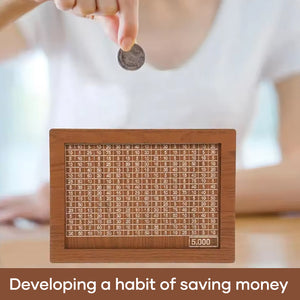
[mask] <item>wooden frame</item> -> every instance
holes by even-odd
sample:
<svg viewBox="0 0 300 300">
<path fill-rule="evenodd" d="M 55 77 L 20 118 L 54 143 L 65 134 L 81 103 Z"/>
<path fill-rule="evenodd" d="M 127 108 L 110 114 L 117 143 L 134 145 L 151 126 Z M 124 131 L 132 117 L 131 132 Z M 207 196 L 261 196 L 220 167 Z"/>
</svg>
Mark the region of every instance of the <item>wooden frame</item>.
<svg viewBox="0 0 300 300">
<path fill-rule="evenodd" d="M 235 162 L 236 134 L 234 130 L 163 130 L 103 130 L 51 129 L 50 134 L 50 181 L 51 193 L 50 258 L 51 262 L 175 262 L 233 262 L 235 257 Z M 220 187 L 219 192 L 220 204 L 219 208 L 220 224 L 220 244 L 219 248 L 205 249 L 116 249 L 71 249 L 66 246 L 65 218 L 65 144 L 136 144 L 144 144 L 220 144 Z"/>
</svg>

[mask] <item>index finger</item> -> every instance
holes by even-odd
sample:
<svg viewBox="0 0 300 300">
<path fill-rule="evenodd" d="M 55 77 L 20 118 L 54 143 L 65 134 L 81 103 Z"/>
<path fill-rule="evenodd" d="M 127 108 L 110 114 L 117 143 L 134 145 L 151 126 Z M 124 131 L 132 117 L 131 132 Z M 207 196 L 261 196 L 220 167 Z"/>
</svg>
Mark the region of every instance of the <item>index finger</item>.
<svg viewBox="0 0 300 300">
<path fill-rule="evenodd" d="M 121 47 L 124 51 L 129 51 L 135 43 L 137 37 L 138 29 L 138 16 L 139 0 L 118 0 L 119 8 L 119 21 L 118 38 L 118 42 Z"/>
</svg>

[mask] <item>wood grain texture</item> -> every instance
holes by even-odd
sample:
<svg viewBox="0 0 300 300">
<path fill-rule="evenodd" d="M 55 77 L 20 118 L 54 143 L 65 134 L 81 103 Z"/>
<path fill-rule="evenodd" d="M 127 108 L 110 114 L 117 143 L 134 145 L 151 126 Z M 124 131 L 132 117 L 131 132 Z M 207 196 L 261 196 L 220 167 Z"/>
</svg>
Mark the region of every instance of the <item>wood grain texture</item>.
<svg viewBox="0 0 300 300">
<path fill-rule="evenodd" d="M 230 262 L 234 261 L 234 221 L 235 215 L 234 211 L 235 187 L 235 130 L 85 130 L 63 129 L 52 129 L 50 133 L 50 162 L 51 210 L 51 227 L 50 254 L 52 262 Z M 136 247 L 130 242 L 123 242 L 126 238 L 115 238 L 114 243 L 103 244 L 96 238 L 83 238 L 75 239 L 66 237 L 66 192 L 65 159 L 65 148 L 66 144 L 220 144 L 219 169 L 219 239 L 220 243 L 218 248 L 181 248 L 186 237 L 168 237 L 168 242 L 164 242 L 164 237 L 155 238 L 154 243 L 160 244 L 160 238 L 165 247 L 158 246 L 154 249 L 147 247 L 147 237 L 137 237 L 145 242 L 140 242 L 144 247 Z"/>
</svg>

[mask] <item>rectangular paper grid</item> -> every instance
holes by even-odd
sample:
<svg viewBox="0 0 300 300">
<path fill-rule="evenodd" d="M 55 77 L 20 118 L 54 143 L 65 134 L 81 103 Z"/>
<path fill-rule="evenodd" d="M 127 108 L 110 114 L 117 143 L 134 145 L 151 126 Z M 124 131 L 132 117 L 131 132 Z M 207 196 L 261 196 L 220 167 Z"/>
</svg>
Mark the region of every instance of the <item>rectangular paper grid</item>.
<svg viewBox="0 0 300 300">
<path fill-rule="evenodd" d="M 66 176 L 66 234 L 68 238 L 93 237 L 153 237 L 184 236 L 189 237 L 189 247 L 199 247 L 204 246 L 219 247 L 219 198 L 218 194 L 219 174 L 219 144 L 98 144 L 65 144 Z"/>
</svg>

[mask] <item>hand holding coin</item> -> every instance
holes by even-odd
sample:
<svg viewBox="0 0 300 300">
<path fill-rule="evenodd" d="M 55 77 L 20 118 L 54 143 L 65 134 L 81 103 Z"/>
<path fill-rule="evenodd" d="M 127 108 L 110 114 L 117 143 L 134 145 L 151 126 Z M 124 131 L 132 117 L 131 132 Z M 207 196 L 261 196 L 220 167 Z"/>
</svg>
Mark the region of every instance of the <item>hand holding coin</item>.
<svg viewBox="0 0 300 300">
<path fill-rule="evenodd" d="M 93 19 L 95 18 L 100 20 L 104 23 L 104 28 L 110 38 L 120 46 L 123 51 L 130 51 L 136 41 L 138 30 L 138 12 L 139 0 L 53 0 L 59 10 L 70 11 L 77 15 Z"/>
</svg>

